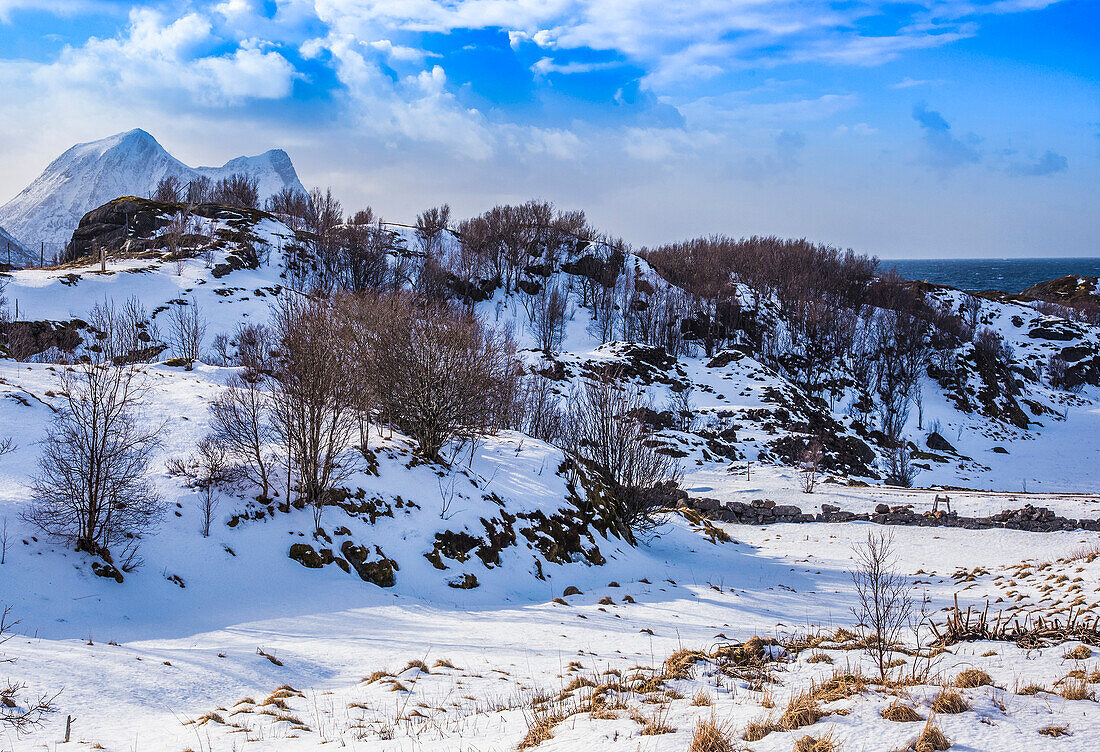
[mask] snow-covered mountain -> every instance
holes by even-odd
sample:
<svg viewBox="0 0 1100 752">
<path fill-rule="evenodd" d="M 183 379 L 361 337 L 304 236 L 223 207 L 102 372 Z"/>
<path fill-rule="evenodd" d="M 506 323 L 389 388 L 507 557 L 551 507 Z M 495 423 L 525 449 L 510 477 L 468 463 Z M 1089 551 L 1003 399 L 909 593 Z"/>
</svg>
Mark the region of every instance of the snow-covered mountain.
<svg viewBox="0 0 1100 752">
<path fill-rule="evenodd" d="M 13 263 L 37 262 L 40 245 L 43 241 L 51 252 L 60 251 L 70 238 L 81 217 L 88 211 L 122 195 L 148 196 L 164 176 L 176 176 L 183 184 L 203 175 L 214 181 L 234 173 L 244 173 L 257 179 L 261 199 L 288 187 L 304 190 L 288 154 L 278 148 L 257 156 L 235 158 L 220 167 L 190 167 L 171 155 L 147 131 L 135 129 L 99 140 L 73 146 L 56 159 L 28 186 L 0 209 L 0 223 L 25 249 L 17 260 L 13 248 Z"/>
<path fill-rule="evenodd" d="M 0 225 L 0 263 L 7 263 L 10 254 L 13 263 L 26 257 L 28 251 L 8 232 Z"/>
</svg>

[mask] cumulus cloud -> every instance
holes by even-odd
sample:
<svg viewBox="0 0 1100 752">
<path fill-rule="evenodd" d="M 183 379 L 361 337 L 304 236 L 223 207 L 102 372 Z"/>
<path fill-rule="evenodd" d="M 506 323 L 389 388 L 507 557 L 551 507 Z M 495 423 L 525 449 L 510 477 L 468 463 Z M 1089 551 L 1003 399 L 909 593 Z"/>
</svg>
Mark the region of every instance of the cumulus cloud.
<svg viewBox="0 0 1100 752">
<path fill-rule="evenodd" d="M 980 140 L 973 133 L 960 140 L 952 133 L 951 126 L 939 112 L 929 109 L 925 103 L 919 103 L 913 107 L 912 116 L 918 123 L 923 131 L 923 140 L 925 148 L 924 158 L 927 164 L 941 171 L 949 171 L 967 164 L 980 162 L 980 156 L 976 147 Z"/>
</svg>

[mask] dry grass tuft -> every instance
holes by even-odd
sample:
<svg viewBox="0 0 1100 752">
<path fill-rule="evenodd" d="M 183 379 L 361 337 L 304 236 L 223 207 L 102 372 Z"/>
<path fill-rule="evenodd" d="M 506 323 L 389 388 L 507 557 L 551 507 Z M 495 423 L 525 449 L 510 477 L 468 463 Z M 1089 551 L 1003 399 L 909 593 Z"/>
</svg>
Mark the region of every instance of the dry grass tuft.
<svg viewBox="0 0 1100 752">
<path fill-rule="evenodd" d="M 692 650 L 678 650 L 669 656 L 664 663 L 664 678 L 685 680 L 691 678 L 694 673 L 695 663 L 707 657 L 702 651 Z"/>
<path fill-rule="evenodd" d="M 1088 660 L 1092 655 L 1092 650 L 1087 646 L 1082 644 L 1064 654 L 1064 658 L 1070 660 Z"/>
<path fill-rule="evenodd" d="M 814 724 L 827 714 L 819 706 L 812 691 L 805 691 L 792 696 L 779 720 L 779 725 L 783 730 L 790 731 Z"/>
<path fill-rule="evenodd" d="M 819 684 L 811 683 L 811 693 L 816 701 L 826 704 L 851 697 L 864 691 L 867 679 L 860 674 L 834 670 L 832 676 Z"/>
<path fill-rule="evenodd" d="M 605 596 L 598 601 L 598 605 L 615 605 L 614 601 L 610 596 Z"/>
<path fill-rule="evenodd" d="M 414 668 L 419 670 L 421 673 L 430 674 L 430 670 L 427 664 L 423 660 L 415 659 L 414 660 L 410 660 L 402 670 L 401 673 Z"/>
<path fill-rule="evenodd" d="M 914 746 L 915 752 L 941 752 L 950 748 L 950 743 L 939 728 L 934 724 L 932 716 L 930 717 L 924 727 Z"/>
<path fill-rule="evenodd" d="M 1069 735 L 1069 727 L 1065 725 L 1058 726 L 1052 725 L 1038 731 L 1039 734 L 1056 738 L 1067 735 Z"/>
<path fill-rule="evenodd" d="M 443 659 L 437 659 L 433 664 L 433 668 L 439 668 L 454 669 L 455 667 L 449 660 Z"/>
<path fill-rule="evenodd" d="M 1046 688 L 1038 684 L 1031 683 L 1026 685 L 1021 688 L 1017 689 L 1016 694 L 1019 695 L 1033 696 L 1043 692 L 1049 692 Z"/>
<path fill-rule="evenodd" d="M 720 724 L 713 718 L 702 720 L 697 723 L 694 730 L 692 740 L 687 752 L 737 752 L 742 748 L 735 743 L 731 729 L 726 724 Z"/>
<path fill-rule="evenodd" d="M 834 752 L 839 749 L 839 744 L 828 734 L 825 736 L 816 738 L 808 735 L 800 738 L 796 743 L 792 752 Z"/>
<path fill-rule="evenodd" d="M 557 713 L 544 713 L 536 712 L 528 720 L 528 732 L 520 742 L 516 749 L 521 750 L 532 748 L 552 738 L 554 727 L 564 719 L 564 715 Z"/>
<path fill-rule="evenodd" d="M 988 673 L 980 669 L 967 669 L 960 673 L 956 678 L 954 683 L 956 687 L 963 688 L 974 688 L 993 684 L 992 680 Z"/>
<path fill-rule="evenodd" d="M 713 700 L 709 692 L 701 689 L 697 693 L 693 698 L 690 705 L 699 707 L 712 706 Z"/>
<path fill-rule="evenodd" d="M 748 724 L 745 729 L 742 738 L 746 741 L 751 742 L 755 742 L 764 738 L 773 731 L 783 730 L 768 717 L 765 717 L 757 721 L 753 721 Z"/>
<path fill-rule="evenodd" d="M 1063 682 L 1059 695 L 1065 699 L 1070 700 L 1094 700 L 1095 698 L 1093 693 L 1083 678 L 1072 677 Z"/>
<path fill-rule="evenodd" d="M 833 664 L 833 659 L 825 653 L 816 650 L 807 660 L 807 663 L 822 663 Z"/>
<path fill-rule="evenodd" d="M 932 702 L 932 709 L 935 713 L 950 714 L 958 714 L 969 710 L 969 704 L 959 692 L 944 687 Z"/>
<path fill-rule="evenodd" d="M 913 708 L 896 700 L 881 711 L 881 716 L 886 720 L 894 722 L 915 722 L 924 720 Z"/>
<path fill-rule="evenodd" d="M 644 724 L 640 732 L 641 735 L 648 736 L 675 733 L 676 729 L 667 723 L 667 710 L 663 711 L 659 710 L 652 719 L 647 719 Z"/>
<path fill-rule="evenodd" d="M 379 670 L 372 673 L 370 676 L 363 679 L 363 683 L 371 684 L 388 677 L 393 676 L 387 671 L 383 670 Z"/>
</svg>

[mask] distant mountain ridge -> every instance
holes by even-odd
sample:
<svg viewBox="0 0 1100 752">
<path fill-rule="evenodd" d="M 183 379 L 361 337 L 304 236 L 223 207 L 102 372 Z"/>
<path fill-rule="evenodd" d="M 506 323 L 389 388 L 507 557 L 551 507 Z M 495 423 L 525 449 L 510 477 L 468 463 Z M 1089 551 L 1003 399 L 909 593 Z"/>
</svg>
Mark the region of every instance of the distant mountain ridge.
<svg viewBox="0 0 1100 752">
<path fill-rule="evenodd" d="M 26 188 L 0 208 L 0 224 L 21 246 L 18 259 L 13 247 L 12 263 L 37 262 L 40 244 L 44 242 L 52 253 L 66 245 L 83 214 L 114 198 L 125 195 L 149 196 L 163 177 L 174 176 L 185 184 L 199 177 L 207 177 L 214 181 L 234 173 L 244 173 L 257 180 L 260 197 L 264 199 L 286 187 L 304 190 L 289 156 L 282 149 L 273 149 L 257 156 L 233 158 L 220 167 L 190 167 L 167 152 L 152 135 L 140 128 L 95 141 L 75 145 L 58 157 Z"/>
</svg>

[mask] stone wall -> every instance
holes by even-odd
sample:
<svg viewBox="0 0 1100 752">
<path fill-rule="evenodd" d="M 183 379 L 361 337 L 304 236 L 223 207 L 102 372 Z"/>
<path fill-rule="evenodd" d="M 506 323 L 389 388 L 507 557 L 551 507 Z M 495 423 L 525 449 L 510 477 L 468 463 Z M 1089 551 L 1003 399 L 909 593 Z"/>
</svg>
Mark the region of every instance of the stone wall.
<svg viewBox="0 0 1100 752">
<path fill-rule="evenodd" d="M 792 523 L 869 521 L 877 524 L 934 527 L 956 527 L 968 529 L 1004 528 L 1040 532 L 1077 529 L 1100 531 L 1100 519 L 1071 519 L 1058 516 L 1049 509 L 1027 505 L 1020 509 L 1003 511 L 988 517 L 964 517 L 955 512 L 942 511 L 918 513 L 909 506 L 890 506 L 880 503 L 872 513 L 859 513 L 843 510 L 837 506 L 822 503 L 820 514 L 804 513 L 800 507 L 792 505 L 778 505 L 772 500 L 758 499 L 747 503 L 734 501 L 724 502 L 711 498 L 690 498 L 680 500 L 679 506 L 692 509 L 716 521 L 738 524 L 764 525 L 779 523 Z"/>
</svg>

